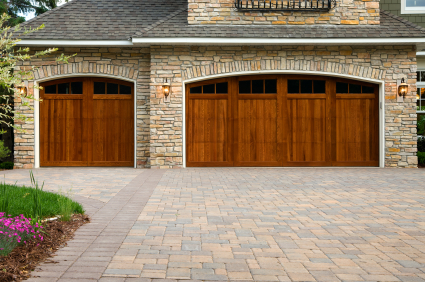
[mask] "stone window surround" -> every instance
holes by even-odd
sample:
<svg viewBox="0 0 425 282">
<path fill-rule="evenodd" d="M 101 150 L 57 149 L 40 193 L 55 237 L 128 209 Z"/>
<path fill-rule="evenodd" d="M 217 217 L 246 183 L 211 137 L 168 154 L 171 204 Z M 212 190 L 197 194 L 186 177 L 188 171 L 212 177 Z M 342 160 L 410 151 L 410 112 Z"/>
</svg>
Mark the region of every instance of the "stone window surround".
<svg viewBox="0 0 425 282">
<path fill-rule="evenodd" d="M 285 70 L 260 70 L 258 71 L 242 71 L 219 74 L 214 74 L 207 76 L 188 78 L 182 81 L 182 85 L 183 117 L 186 116 L 186 107 L 185 103 L 186 99 L 186 84 L 207 80 L 216 79 L 225 77 L 257 75 L 278 74 L 285 74 L 312 75 L 336 77 L 367 82 L 374 83 L 379 85 L 379 100 L 380 104 L 379 115 L 379 167 L 384 168 L 385 166 L 385 81 L 380 79 L 373 79 L 365 77 L 329 72 Z M 186 168 L 186 119 L 183 118 L 182 133 L 183 141 L 183 168 Z"/>
<path fill-rule="evenodd" d="M 403 14 L 425 14 L 425 7 L 415 8 L 414 9 L 410 8 L 406 8 L 406 0 L 401 0 L 401 9 L 400 13 Z"/>
</svg>

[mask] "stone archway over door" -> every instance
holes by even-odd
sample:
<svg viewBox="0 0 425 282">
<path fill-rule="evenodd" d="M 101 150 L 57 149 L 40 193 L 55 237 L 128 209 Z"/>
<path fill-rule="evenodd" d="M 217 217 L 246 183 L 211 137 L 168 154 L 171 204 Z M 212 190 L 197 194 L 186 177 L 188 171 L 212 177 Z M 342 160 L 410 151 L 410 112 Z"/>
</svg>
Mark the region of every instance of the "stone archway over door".
<svg viewBox="0 0 425 282">
<path fill-rule="evenodd" d="M 186 149 L 187 167 L 215 166 L 379 166 L 379 87 L 373 84 L 350 80 L 329 77 L 294 75 L 263 75 L 225 78 L 194 83 L 186 86 Z"/>
<path fill-rule="evenodd" d="M 132 167 L 134 163 L 134 88 L 132 83 L 114 79 L 94 78 L 73 78 L 46 82 L 41 84 L 40 97 L 42 101 L 40 105 L 40 166 L 125 166 Z"/>
</svg>

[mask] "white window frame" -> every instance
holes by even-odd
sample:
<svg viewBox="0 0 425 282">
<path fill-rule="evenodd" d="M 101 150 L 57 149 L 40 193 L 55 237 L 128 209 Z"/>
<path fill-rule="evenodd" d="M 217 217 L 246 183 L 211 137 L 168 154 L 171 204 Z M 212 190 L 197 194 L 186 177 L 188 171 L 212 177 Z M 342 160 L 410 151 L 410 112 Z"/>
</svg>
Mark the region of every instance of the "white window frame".
<svg viewBox="0 0 425 282">
<path fill-rule="evenodd" d="M 421 7 L 409 8 L 406 7 L 406 0 L 401 0 L 401 14 L 425 14 L 425 6 Z"/>
<path fill-rule="evenodd" d="M 417 82 L 416 85 L 417 89 L 421 88 L 425 88 L 425 81 L 421 82 Z M 418 110 L 415 112 L 420 113 L 425 113 L 425 110 Z M 419 69 L 416 71 L 420 71 L 425 72 L 425 69 Z M 424 101 L 424 105 L 422 106 L 425 106 L 425 101 L 425 100 L 422 100 L 423 103 Z M 422 107 L 421 103 L 420 104 Z"/>
</svg>

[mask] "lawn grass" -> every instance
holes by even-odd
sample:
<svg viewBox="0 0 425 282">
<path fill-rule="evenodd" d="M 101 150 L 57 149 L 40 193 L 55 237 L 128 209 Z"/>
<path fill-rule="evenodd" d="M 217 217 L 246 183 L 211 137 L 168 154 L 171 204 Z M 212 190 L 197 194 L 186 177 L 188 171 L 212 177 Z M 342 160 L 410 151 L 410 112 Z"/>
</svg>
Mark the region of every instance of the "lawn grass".
<svg viewBox="0 0 425 282">
<path fill-rule="evenodd" d="M 44 191 L 37 191 L 33 188 L 24 186 L 12 185 L 0 183 L 0 209 L 7 209 L 5 210 L 0 210 L 0 212 L 6 212 L 6 216 L 10 215 L 13 217 L 23 214 L 27 218 L 35 218 L 34 210 L 35 202 L 34 194 L 38 192 L 39 202 L 40 204 L 37 210 L 40 212 L 39 217 L 41 218 L 52 217 L 63 214 L 64 206 L 75 214 L 84 214 L 84 209 L 80 204 L 62 195 Z M 4 208 L 5 199 L 8 207 Z"/>
</svg>

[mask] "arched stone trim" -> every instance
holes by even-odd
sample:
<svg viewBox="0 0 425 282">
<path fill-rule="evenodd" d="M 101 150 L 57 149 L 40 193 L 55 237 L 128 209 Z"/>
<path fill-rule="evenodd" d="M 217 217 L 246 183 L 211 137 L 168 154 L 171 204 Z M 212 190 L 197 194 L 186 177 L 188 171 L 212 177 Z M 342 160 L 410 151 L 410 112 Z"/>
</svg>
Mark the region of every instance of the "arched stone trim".
<svg viewBox="0 0 425 282">
<path fill-rule="evenodd" d="M 325 61 L 303 60 L 289 60 L 285 58 L 276 59 L 253 61 L 239 61 L 220 63 L 213 63 L 208 65 L 194 66 L 183 70 L 183 80 L 185 80 L 214 75 L 239 72 L 285 70 L 304 71 L 312 71 L 320 73 L 332 73 L 366 78 L 371 79 L 381 80 L 386 76 L 386 71 L 377 68 L 367 67 L 351 64 L 344 64 Z"/>
<path fill-rule="evenodd" d="M 78 74 L 92 74 L 114 76 L 118 79 L 121 78 L 125 78 L 133 80 L 138 79 L 139 71 L 131 67 L 123 66 L 119 66 L 111 64 L 107 64 L 101 63 L 101 64 L 86 62 L 79 62 L 77 63 L 73 63 L 58 65 L 51 65 L 43 66 L 38 69 L 34 72 L 34 79 L 39 80 L 45 78 L 56 76 Z"/>
</svg>

